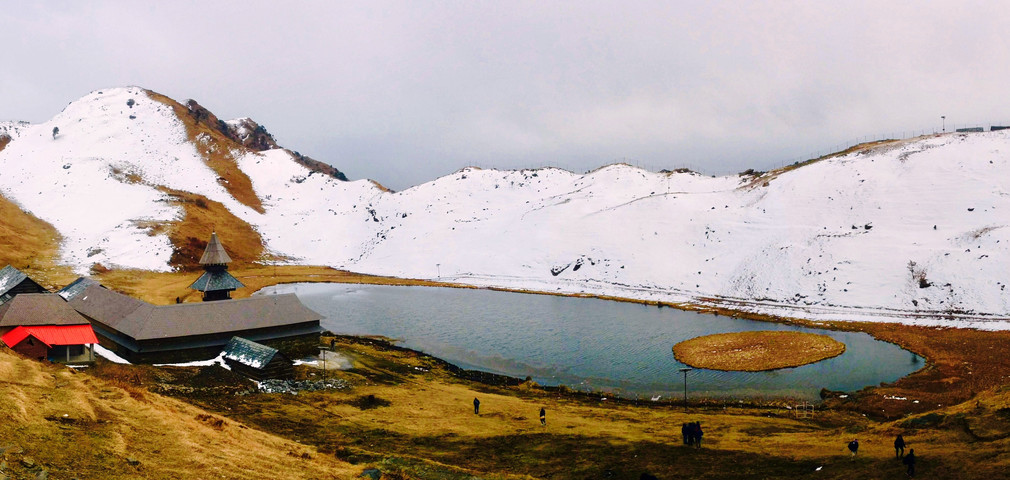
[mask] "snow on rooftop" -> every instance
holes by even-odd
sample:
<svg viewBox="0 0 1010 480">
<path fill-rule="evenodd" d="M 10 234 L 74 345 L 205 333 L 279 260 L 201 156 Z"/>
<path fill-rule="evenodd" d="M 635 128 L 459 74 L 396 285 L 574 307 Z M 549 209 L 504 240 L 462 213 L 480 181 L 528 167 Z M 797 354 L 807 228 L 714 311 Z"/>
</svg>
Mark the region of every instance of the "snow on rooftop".
<svg viewBox="0 0 1010 480">
<path fill-rule="evenodd" d="M 121 357 L 120 357 L 113 352 L 98 344 L 93 345 L 95 353 L 105 359 L 114 363 L 123 364 L 129 364 L 129 362 Z"/>
</svg>

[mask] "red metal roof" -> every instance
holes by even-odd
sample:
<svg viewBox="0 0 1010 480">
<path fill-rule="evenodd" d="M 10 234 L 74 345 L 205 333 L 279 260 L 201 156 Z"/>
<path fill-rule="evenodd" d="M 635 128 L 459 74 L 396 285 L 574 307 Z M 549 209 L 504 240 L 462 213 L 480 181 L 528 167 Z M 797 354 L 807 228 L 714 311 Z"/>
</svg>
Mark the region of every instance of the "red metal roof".
<svg viewBox="0 0 1010 480">
<path fill-rule="evenodd" d="M 49 346 L 58 345 L 96 344 L 98 341 L 90 325 L 62 325 L 58 326 L 19 326 L 8 332 L 0 338 L 8 347 L 12 347 L 31 335 Z"/>
</svg>

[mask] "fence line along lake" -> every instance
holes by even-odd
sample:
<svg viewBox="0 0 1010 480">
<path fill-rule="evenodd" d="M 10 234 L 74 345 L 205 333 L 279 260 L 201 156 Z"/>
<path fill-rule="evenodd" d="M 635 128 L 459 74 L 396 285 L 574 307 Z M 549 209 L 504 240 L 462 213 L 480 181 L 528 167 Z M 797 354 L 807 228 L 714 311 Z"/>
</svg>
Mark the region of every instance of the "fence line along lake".
<svg viewBox="0 0 1010 480">
<path fill-rule="evenodd" d="M 759 330 L 789 330 L 825 334 L 847 345 L 843 355 L 804 366 L 765 372 L 727 372 L 699 369 L 688 372 L 689 394 L 716 397 L 787 397 L 816 401 L 821 388 L 849 391 L 896 380 L 924 366 L 923 359 L 895 345 L 873 339 L 868 333 L 822 330 L 615 301 L 470 289 L 310 283 L 273 286 L 256 294 L 296 293 L 305 305 L 325 316 L 321 326 L 335 333 L 353 335 L 379 335 L 395 339 L 399 345 L 422 351 L 462 367 L 524 378 L 529 376 L 543 385 L 565 385 L 577 390 L 611 391 L 624 396 L 679 398 L 683 393 L 683 377 L 678 369 L 686 366 L 673 359 L 672 346 L 681 341 L 707 334 Z"/>
</svg>

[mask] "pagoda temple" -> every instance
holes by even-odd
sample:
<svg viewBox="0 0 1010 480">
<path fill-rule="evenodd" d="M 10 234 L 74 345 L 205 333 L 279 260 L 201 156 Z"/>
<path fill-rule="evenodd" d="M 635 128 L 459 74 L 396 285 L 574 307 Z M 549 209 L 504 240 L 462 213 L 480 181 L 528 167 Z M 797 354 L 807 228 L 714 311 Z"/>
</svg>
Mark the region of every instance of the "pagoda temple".
<svg viewBox="0 0 1010 480">
<path fill-rule="evenodd" d="M 203 292 L 203 301 L 229 300 L 231 291 L 245 286 L 227 271 L 228 264 L 232 261 L 214 231 L 212 234 L 204 253 L 199 262 L 203 267 L 205 271 L 189 288 Z"/>
</svg>

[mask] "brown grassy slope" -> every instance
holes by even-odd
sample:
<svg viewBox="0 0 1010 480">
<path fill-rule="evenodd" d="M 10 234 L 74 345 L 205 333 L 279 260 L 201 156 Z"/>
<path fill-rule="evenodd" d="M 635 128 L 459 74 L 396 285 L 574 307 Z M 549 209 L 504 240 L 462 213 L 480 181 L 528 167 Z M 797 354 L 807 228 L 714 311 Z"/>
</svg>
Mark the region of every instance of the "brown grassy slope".
<svg viewBox="0 0 1010 480">
<path fill-rule="evenodd" d="M 182 209 L 183 215 L 180 219 L 162 223 L 156 222 L 138 222 L 138 227 L 146 228 L 150 235 L 166 234 L 173 247 L 173 253 L 170 261 L 171 265 L 187 271 L 200 270 L 199 262 L 212 232 L 217 232 L 219 237 L 225 244 L 233 261 L 238 265 L 250 264 L 265 259 L 263 243 L 260 235 L 251 225 L 237 217 L 221 203 L 198 194 L 174 189 L 148 182 L 138 173 L 113 170 L 115 180 L 125 183 L 145 185 L 158 190 L 165 194 L 169 203 Z M 95 269 L 97 273 L 106 269 Z"/>
<path fill-rule="evenodd" d="M 243 283 L 247 287 L 233 291 L 232 298 L 244 298 L 265 287 L 285 283 L 318 282 L 416 286 L 456 286 L 451 284 L 445 283 L 358 274 L 334 269 L 329 267 L 288 265 L 268 266 L 245 265 L 229 268 L 229 272 Z M 143 271 L 108 271 L 98 275 L 98 279 L 105 286 L 154 304 L 173 304 L 177 296 L 184 301 L 200 301 L 200 293 L 189 289 L 189 285 L 198 278 L 199 273 L 195 271 L 167 273 L 162 273 Z M 232 251 L 227 241 L 222 240 L 229 253 Z"/>
<path fill-rule="evenodd" d="M 893 145 L 916 140 L 915 138 L 908 140 L 885 140 L 875 141 L 858 144 L 841 151 L 827 154 L 820 157 L 807 160 L 789 165 L 763 173 L 755 174 L 753 178 L 742 188 L 751 188 L 766 184 L 768 182 L 787 172 L 815 163 L 832 158 L 838 157 L 853 153 L 868 153 L 879 147 Z"/>
<path fill-rule="evenodd" d="M 191 478 L 350 478 L 361 471 L 329 456 L 316 454 L 316 449 L 270 435 L 229 420 L 216 417 L 185 403 L 152 394 L 128 384 L 116 384 L 84 374 L 76 374 L 65 367 L 23 359 L 5 350 L 0 352 L 0 413 L 0 442 L 7 478 L 36 478 L 38 465 L 49 473 L 51 478 L 146 478 L 150 479 Z"/>
<path fill-rule="evenodd" d="M 49 287 L 66 284 L 74 278 L 69 267 L 55 264 L 59 256 L 60 236 L 53 226 L 22 210 L 20 206 L 0 195 L 0 267 L 9 264 L 21 270 L 43 285 Z"/>
<path fill-rule="evenodd" d="M 264 248 L 261 236 L 251 225 L 237 217 L 222 204 L 198 194 L 158 187 L 162 191 L 168 194 L 173 204 L 182 208 L 185 213 L 182 219 L 172 223 L 169 227 L 168 235 L 174 250 L 170 261 L 173 266 L 192 271 L 200 268 L 198 263 L 212 232 L 217 232 L 219 238 L 226 248 L 235 265 L 247 265 L 264 259 Z"/>
<path fill-rule="evenodd" d="M 982 392 L 1010 384 L 1010 356 L 1006 353 L 1010 340 L 1010 331 L 982 331 L 966 329 L 919 327 L 891 324 L 869 324 L 849 325 L 839 322 L 834 327 L 865 331 L 878 339 L 894 343 L 926 357 L 929 363 L 921 370 L 896 382 L 859 393 L 859 401 L 862 411 L 887 418 L 897 418 L 908 412 L 920 412 L 966 402 Z M 890 400 L 886 397 L 905 397 L 907 401 Z"/>
<path fill-rule="evenodd" d="M 743 409 L 724 406 L 683 409 L 677 404 L 617 402 L 526 387 L 500 388 L 460 381 L 447 375 L 438 364 L 409 352 L 385 350 L 378 344 L 341 337 L 337 348 L 353 360 L 354 370 L 329 373 L 352 382 L 352 389 L 299 395 L 296 401 L 281 395 L 193 397 L 191 401 L 252 426 L 316 446 L 320 452 L 381 467 L 384 473 L 409 478 L 472 478 L 506 474 L 539 478 L 600 478 L 635 479 L 647 472 L 659 478 L 902 478 L 904 467 L 894 459 L 891 443 L 899 432 L 919 456 L 922 478 L 997 479 L 1010 464 L 1010 423 L 998 418 L 1005 411 L 1010 394 L 992 392 L 983 397 L 979 410 L 970 403 L 940 411 L 946 420 L 929 425 L 917 417 L 879 424 L 856 412 L 818 410 L 811 419 L 795 419 L 790 411 L 781 408 Z M 679 427 L 687 421 L 700 421 L 705 429 L 704 448 L 697 450 L 682 446 Z M 844 446 L 854 437 L 861 441 L 859 456 L 852 460 Z M 981 418 L 958 417 L 966 408 L 986 412 Z M 542 406 L 547 409 L 547 426 L 540 426 L 537 413 Z M 472 398 L 481 399 L 481 415 L 473 415 Z M 992 437 L 981 439 L 970 436 L 976 431 Z M 976 426 L 972 431 L 961 427 L 963 421 Z"/>
<path fill-rule="evenodd" d="M 194 116 L 189 109 L 168 97 L 151 91 L 146 92 L 153 99 L 170 107 L 186 128 L 189 139 L 205 159 L 206 164 L 218 174 L 220 183 L 236 200 L 260 213 L 264 213 L 261 201 L 255 192 L 250 179 L 238 166 L 231 150 L 246 150 L 244 147 L 230 139 L 209 122 L 207 118 Z"/>
</svg>

